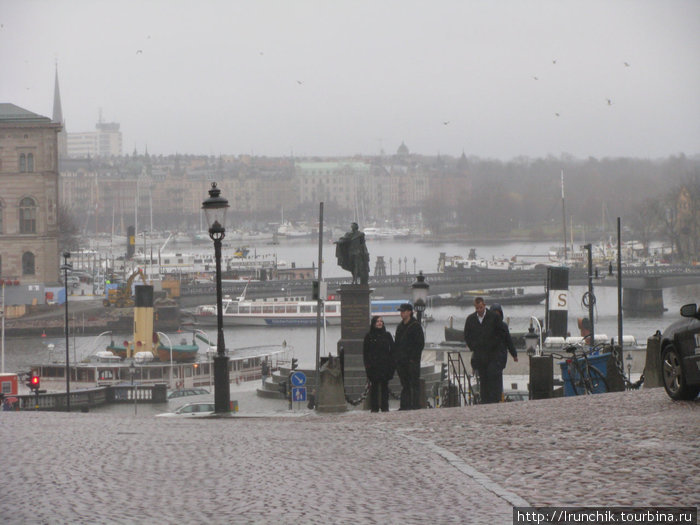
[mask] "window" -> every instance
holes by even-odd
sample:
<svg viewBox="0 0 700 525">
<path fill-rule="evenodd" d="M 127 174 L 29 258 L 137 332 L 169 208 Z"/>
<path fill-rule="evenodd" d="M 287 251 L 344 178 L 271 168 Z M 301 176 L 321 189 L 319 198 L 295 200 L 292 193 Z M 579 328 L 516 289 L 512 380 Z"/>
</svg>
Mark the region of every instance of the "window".
<svg viewBox="0 0 700 525">
<path fill-rule="evenodd" d="M 33 253 L 29 252 L 25 252 L 22 256 L 22 275 L 35 275 L 35 258 Z"/>
<path fill-rule="evenodd" d="M 28 155 L 27 153 L 27 167 L 26 171 L 29 172 L 34 172 L 34 161 L 33 154 L 29 153 Z"/>
<path fill-rule="evenodd" d="M 26 172 L 26 155 L 24 154 L 20 154 L 19 161 L 19 171 L 22 172 Z"/>
<path fill-rule="evenodd" d="M 1 201 L 0 203 L 0 234 L 4 233 L 3 232 L 3 207 Z"/>
<path fill-rule="evenodd" d="M 36 204 L 33 198 L 25 197 L 20 203 L 20 233 L 27 234 L 32 233 L 36 233 Z"/>
</svg>

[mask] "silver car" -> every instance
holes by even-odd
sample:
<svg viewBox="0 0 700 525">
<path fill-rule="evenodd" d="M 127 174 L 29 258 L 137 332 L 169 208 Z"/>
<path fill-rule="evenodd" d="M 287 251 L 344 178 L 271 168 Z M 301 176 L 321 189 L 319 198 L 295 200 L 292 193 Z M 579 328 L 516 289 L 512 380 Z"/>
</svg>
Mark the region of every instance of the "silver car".
<svg viewBox="0 0 700 525">
<path fill-rule="evenodd" d="M 156 417 L 169 417 L 188 418 L 207 417 L 213 415 L 215 412 L 215 403 L 187 403 L 176 410 L 172 412 L 157 414 Z"/>
</svg>

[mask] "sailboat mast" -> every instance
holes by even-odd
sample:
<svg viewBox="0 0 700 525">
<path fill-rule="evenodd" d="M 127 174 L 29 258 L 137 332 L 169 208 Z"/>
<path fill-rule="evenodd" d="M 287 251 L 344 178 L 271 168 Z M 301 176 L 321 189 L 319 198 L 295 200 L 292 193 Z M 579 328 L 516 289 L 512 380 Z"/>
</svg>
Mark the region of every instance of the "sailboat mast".
<svg viewBox="0 0 700 525">
<path fill-rule="evenodd" d="M 567 241 L 566 218 L 565 204 L 564 183 L 564 174 L 562 168 L 561 173 L 561 197 L 562 205 L 563 227 L 563 231 L 564 253 L 564 261 L 566 261 L 568 257 L 567 250 Z"/>
</svg>

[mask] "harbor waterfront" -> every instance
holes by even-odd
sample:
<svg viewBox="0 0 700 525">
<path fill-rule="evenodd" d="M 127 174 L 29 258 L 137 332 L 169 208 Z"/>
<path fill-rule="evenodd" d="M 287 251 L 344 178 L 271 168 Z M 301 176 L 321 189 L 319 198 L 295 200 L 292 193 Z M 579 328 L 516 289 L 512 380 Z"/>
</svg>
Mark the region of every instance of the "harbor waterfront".
<svg viewBox="0 0 700 525">
<path fill-rule="evenodd" d="M 440 252 L 465 256 L 473 247 L 480 258 L 497 258 L 528 257 L 535 260 L 549 252 L 550 242 L 469 243 L 433 243 L 409 241 L 378 240 L 368 242 L 373 265 L 376 256 L 384 256 L 387 273 L 397 273 L 399 259 L 402 273 L 408 266 L 408 276 L 414 279 L 414 270 L 435 271 Z M 228 350 L 259 345 L 280 345 L 286 342 L 291 347 L 301 366 L 311 368 L 315 362 L 315 329 L 307 327 L 224 327 Z M 681 305 L 697 301 L 700 296 L 700 284 L 663 289 L 663 298 L 666 311 L 657 315 L 625 316 L 623 322 L 623 335 L 633 335 L 639 345 L 646 345 L 646 339 L 678 318 L 678 311 Z M 28 370 L 31 365 L 51 361 L 53 352 L 56 356 L 65 355 L 65 340 L 61 335 L 43 337 L 39 335 L 7 338 L 5 344 L 4 369 L 10 372 Z M 294 262 L 297 267 L 314 265 L 318 246 L 311 239 L 282 242 L 274 247 L 262 244 L 248 246 L 251 254 L 272 252 L 279 259 Z M 426 341 L 439 344 L 444 338 L 444 328 L 452 318 L 453 327 L 462 329 L 466 316 L 473 310 L 471 306 L 431 306 L 429 303 L 425 314 L 433 319 L 426 327 Z M 617 289 L 607 286 L 595 286 L 596 301 L 595 312 L 596 333 L 617 337 Z M 519 332 L 527 330 L 531 316 L 544 317 L 544 305 L 511 305 L 503 307 L 512 331 Z M 98 342 L 94 336 L 70 334 L 69 347 L 71 361 L 76 362 L 99 350 L 104 350 L 105 338 Z M 576 318 L 588 316 L 588 309 L 582 303 L 587 287 L 571 286 L 569 290 L 569 332 L 577 336 Z M 322 333 L 321 355 L 337 354 L 337 343 L 340 338 L 340 326 L 328 326 Z M 335 264 L 325 263 L 324 276 L 342 277 L 347 274 Z M 544 285 L 524 287 L 525 293 L 538 293 L 543 291 Z M 332 244 L 324 246 L 324 259 L 332 260 Z M 184 325 L 182 334 L 168 333 L 174 341 L 188 335 Z M 213 330 L 205 327 L 197 327 L 209 331 L 209 341 L 216 339 Z M 130 333 L 118 334 L 113 335 L 118 342 Z M 406 297 L 385 297 L 385 299 L 410 299 L 410 291 Z M 200 352 L 205 351 L 207 345 L 200 345 Z M 213 302 L 210 296 L 203 304 Z M 284 283 L 280 283 L 280 289 L 284 292 Z"/>
</svg>

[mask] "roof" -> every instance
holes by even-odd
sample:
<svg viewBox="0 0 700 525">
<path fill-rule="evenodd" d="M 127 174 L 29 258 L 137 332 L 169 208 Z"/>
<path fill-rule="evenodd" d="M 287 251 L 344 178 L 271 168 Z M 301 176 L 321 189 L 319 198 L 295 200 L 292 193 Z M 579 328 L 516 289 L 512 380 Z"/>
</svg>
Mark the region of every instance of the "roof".
<svg viewBox="0 0 700 525">
<path fill-rule="evenodd" d="M 0 103 L 0 122 L 5 123 L 11 122 L 18 123 L 51 123 L 51 119 L 31 112 L 10 103 Z"/>
</svg>

